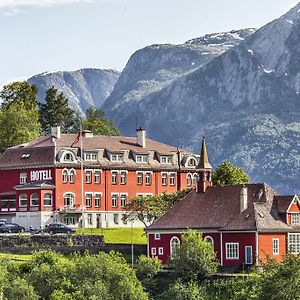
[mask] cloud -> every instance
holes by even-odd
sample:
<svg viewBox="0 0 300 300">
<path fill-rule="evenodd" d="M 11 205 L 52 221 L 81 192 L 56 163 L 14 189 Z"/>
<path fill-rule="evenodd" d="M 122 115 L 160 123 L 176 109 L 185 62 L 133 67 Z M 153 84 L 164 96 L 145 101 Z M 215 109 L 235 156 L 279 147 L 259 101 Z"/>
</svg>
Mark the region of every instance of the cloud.
<svg viewBox="0 0 300 300">
<path fill-rule="evenodd" d="M 32 6 L 47 7 L 57 5 L 65 5 L 77 3 L 90 3 L 95 1 L 93 0 L 0 0 L 0 9 L 7 8 L 13 8 L 23 6 Z"/>
</svg>

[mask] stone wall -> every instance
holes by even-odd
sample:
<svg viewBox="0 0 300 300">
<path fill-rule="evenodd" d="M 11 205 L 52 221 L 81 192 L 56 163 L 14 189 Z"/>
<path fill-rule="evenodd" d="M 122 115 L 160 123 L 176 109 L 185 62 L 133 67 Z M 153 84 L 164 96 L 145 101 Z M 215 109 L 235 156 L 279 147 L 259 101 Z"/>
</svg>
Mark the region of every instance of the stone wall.
<svg viewBox="0 0 300 300">
<path fill-rule="evenodd" d="M 48 248 L 57 247 L 87 247 L 85 248 L 102 247 L 106 245 L 103 240 L 103 236 L 97 235 L 84 235 L 86 236 L 78 235 L 27 235 L 21 234 L 19 235 L 0 235 L 0 249 L 4 247 L 17 247 L 15 248 L 28 247 Z"/>
<path fill-rule="evenodd" d="M 47 235 L 27 235 L 21 234 L 19 235 L 0 235 L 0 252 L 4 253 L 21 254 L 29 254 L 42 249 L 53 249 L 53 250 L 64 254 L 68 254 L 74 252 L 78 252 L 82 253 L 86 251 L 90 253 L 97 253 L 101 251 L 107 252 L 114 251 L 129 255 L 131 254 L 131 244 L 106 244 L 103 240 L 103 236 L 97 235 Z M 145 245 L 134 244 L 133 248 L 135 256 L 143 254 L 147 256 L 147 246 Z"/>
</svg>

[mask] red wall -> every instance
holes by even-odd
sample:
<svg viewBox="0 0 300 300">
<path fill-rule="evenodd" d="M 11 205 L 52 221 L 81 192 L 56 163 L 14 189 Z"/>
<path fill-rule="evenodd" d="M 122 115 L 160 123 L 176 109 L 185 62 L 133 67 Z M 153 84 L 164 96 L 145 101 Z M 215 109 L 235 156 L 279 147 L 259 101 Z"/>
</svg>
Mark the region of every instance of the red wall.
<svg viewBox="0 0 300 300">
<path fill-rule="evenodd" d="M 170 252 L 170 243 L 171 239 L 175 236 L 181 239 L 181 234 L 176 233 L 172 234 L 161 234 L 160 236 L 160 240 L 155 240 L 154 236 L 156 236 L 152 233 L 148 234 L 149 256 L 153 256 L 151 254 L 151 248 L 156 248 L 157 255 L 155 256 L 158 258 L 164 263 L 168 263 L 169 262 Z M 216 256 L 219 261 L 220 259 L 220 234 L 218 233 L 205 233 L 204 232 L 203 237 L 204 239 L 207 235 L 213 238 L 214 242 L 214 252 L 216 252 Z M 158 252 L 159 254 L 158 248 L 160 247 L 164 248 L 163 249 L 163 255 L 159 255 Z"/>
<path fill-rule="evenodd" d="M 254 265 L 256 261 L 255 256 L 256 258 L 256 234 L 254 233 L 223 233 L 222 237 L 223 243 L 223 266 L 236 266 L 241 265 L 245 263 L 245 246 L 252 246 L 252 255 L 253 263 Z M 226 259 L 226 253 L 225 244 L 227 243 L 239 243 L 239 259 Z"/>
</svg>

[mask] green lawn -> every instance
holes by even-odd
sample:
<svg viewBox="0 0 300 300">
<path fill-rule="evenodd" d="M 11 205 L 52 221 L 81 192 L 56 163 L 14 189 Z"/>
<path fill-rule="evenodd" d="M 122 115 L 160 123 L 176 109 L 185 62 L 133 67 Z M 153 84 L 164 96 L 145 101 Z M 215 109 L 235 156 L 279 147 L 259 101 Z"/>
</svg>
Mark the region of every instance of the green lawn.
<svg viewBox="0 0 300 300">
<path fill-rule="evenodd" d="M 8 259 L 16 261 L 27 261 L 31 260 L 32 255 L 28 255 L 14 254 L 4 253 L 0 253 L 0 260 L 7 259 Z"/>
<path fill-rule="evenodd" d="M 134 229 L 128 228 L 86 228 L 85 230 L 85 234 L 105 235 L 104 236 L 104 240 L 106 243 L 121 244 L 131 244 L 131 235 L 132 237 L 132 242 L 135 244 L 146 244 L 147 242 L 146 236 L 145 232 L 143 228 L 132 228 Z M 81 229 L 77 229 L 77 233 L 81 234 Z"/>
</svg>

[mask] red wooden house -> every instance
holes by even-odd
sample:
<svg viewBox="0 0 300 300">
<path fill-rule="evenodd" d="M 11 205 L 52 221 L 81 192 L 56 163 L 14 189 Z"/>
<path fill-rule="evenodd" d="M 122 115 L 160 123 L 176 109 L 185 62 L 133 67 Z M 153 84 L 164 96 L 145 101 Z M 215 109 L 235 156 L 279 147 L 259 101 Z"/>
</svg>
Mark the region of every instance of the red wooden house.
<svg viewBox="0 0 300 300">
<path fill-rule="evenodd" d="M 200 162 L 197 167 L 199 176 L 197 188 L 175 204 L 171 210 L 146 229 L 148 237 L 148 254 L 153 257 L 157 257 L 166 263 L 171 259 L 180 243 L 181 234 L 188 229 L 194 229 L 201 232 L 205 240 L 211 243 L 221 266 L 233 266 L 258 264 L 259 260 L 270 256 L 279 261 L 288 250 L 294 253 L 300 253 L 300 203 L 297 196 L 279 196 L 271 187 L 264 183 L 240 185 L 212 186 L 211 179 L 211 167 L 208 161 L 205 143 L 203 140 Z"/>
</svg>

